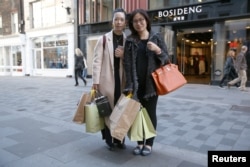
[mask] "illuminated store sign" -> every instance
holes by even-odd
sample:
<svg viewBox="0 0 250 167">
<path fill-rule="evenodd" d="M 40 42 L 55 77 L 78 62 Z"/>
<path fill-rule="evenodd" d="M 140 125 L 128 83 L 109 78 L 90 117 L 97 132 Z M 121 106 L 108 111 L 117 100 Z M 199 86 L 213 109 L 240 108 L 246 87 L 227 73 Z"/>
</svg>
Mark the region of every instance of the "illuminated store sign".
<svg viewBox="0 0 250 167">
<path fill-rule="evenodd" d="M 201 13 L 202 11 L 202 6 L 200 5 L 197 6 L 187 7 L 173 9 L 158 11 L 158 16 L 159 18 L 164 17 L 173 17 L 173 21 L 184 20 L 185 17 L 183 16 L 185 15 L 197 13 Z"/>
</svg>

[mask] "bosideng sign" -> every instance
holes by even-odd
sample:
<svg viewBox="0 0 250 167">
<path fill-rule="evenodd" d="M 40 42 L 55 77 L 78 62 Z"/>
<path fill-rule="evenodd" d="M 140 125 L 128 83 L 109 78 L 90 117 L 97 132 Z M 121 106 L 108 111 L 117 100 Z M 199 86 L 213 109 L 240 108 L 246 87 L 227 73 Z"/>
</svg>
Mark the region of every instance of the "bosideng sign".
<svg viewBox="0 0 250 167">
<path fill-rule="evenodd" d="M 195 13 L 201 13 L 202 11 L 202 7 L 201 5 L 197 5 L 197 6 L 184 7 L 172 9 L 166 10 L 158 11 L 158 16 L 159 18 L 164 17 L 179 17 L 181 16 L 190 14 Z"/>
</svg>

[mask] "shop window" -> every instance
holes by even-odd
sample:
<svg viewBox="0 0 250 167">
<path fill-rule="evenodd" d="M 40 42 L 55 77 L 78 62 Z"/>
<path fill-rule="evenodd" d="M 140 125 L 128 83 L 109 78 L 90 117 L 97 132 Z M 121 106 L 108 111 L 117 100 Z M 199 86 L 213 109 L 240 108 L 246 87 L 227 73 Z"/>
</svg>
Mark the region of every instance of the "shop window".
<svg viewBox="0 0 250 167">
<path fill-rule="evenodd" d="M 57 69 L 68 68 L 68 41 L 66 40 L 58 40 L 56 41 L 51 41 L 43 42 L 43 47 L 44 63 L 44 68 L 55 68 Z"/>
<path fill-rule="evenodd" d="M 67 48 L 65 47 L 60 47 L 56 48 L 51 48 L 43 49 L 44 57 L 44 68 L 67 68 Z"/>
<path fill-rule="evenodd" d="M 85 19 L 84 19 L 86 23 L 91 23 L 103 21 L 108 21 L 112 19 L 113 4 L 113 0 L 86 0 L 85 3 L 80 3 L 83 5 L 78 7 L 81 9 L 84 5 L 84 9 Z"/>
<path fill-rule="evenodd" d="M 32 29 L 33 28 L 38 28 L 42 27 L 42 13 L 41 9 L 42 9 L 41 1 L 36 1 L 32 3 L 30 3 L 30 7 L 31 13 L 29 20 L 30 19 Z"/>
<path fill-rule="evenodd" d="M 227 49 L 231 48 L 233 49 L 237 49 L 235 50 L 240 51 L 241 46 L 244 44 L 245 44 L 249 43 L 250 33 L 250 19 L 241 19 L 243 20 L 227 21 L 225 22 L 227 32 L 226 30 L 227 45 Z"/>
<path fill-rule="evenodd" d="M 57 0 L 51 1 L 48 0 L 44 1 L 38 0 L 31 3 L 30 4 L 30 14 L 29 18 L 30 22 L 30 27 L 33 28 L 37 28 L 53 26 L 57 24 L 61 24 L 69 21 L 69 17 L 67 17 L 67 12 L 65 9 L 66 7 L 61 5 L 63 4 L 61 2 Z"/>
<path fill-rule="evenodd" d="M 11 50 L 12 48 L 12 56 L 13 66 L 21 66 L 22 64 L 21 48 L 20 46 L 19 46 L 12 46 Z"/>
<path fill-rule="evenodd" d="M 248 47 L 248 51 L 246 54 L 246 58 L 248 67 L 248 71 L 250 71 L 250 19 L 242 19 L 240 20 L 233 20 L 227 21 L 225 22 L 226 30 L 226 41 L 227 39 L 226 46 L 226 54 L 228 49 L 235 49 L 237 55 L 240 51 L 242 46 L 245 45 Z M 250 73 L 248 73 L 248 78 L 250 78 Z"/>
<path fill-rule="evenodd" d="M 4 48 L 4 52 L 5 58 L 4 56 L 5 61 L 5 65 L 8 66 L 12 65 L 9 63 L 11 62 L 10 59 L 10 47 L 9 46 L 5 46 Z"/>
<path fill-rule="evenodd" d="M 65 36 L 56 36 L 58 37 L 52 36 L 48 36 L 43 39 L 44 41 L 43 40 L 42 42 L 42 38 L 37 38 L 33 40 L 33 66 L 36 69 L 63 69 L 68 68 L 68 40 L 62 39 Z"/>
<path fill-rule="evenodd" d="M 34 69 L 41 69 L 42 67 L 42 60 L 41 62 L 42 58 L 41 51 L 40 49 L 35 49 L 33 55 L 34 55 L 33 64 Z"/>
<path fill-rule="evenodd" d="M 12 34 L 18 33 L 18 15 L 15 11 L 15 13 L 11 13 L 11 26 Z"/>
</svg>

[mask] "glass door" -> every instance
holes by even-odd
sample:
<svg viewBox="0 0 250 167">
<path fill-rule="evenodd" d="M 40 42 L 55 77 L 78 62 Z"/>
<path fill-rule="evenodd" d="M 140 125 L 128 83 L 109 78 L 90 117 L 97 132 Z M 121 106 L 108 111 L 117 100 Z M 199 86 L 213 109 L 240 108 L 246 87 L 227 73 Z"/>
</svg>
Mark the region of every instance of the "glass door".
<svg viewBox="0 0 250 167">
<path fill-rule="evenodd" d="M 184 75 L 189 83 L 208 84 L 210 83 L 211 78 L 210 73 L 211 75 L 211 70 L 210 66 L 211 62 L 211 50 L 212 32 L 212 28 L 208 27 L 204 27 L 206 28 L 196 28 L 178 29 L 177 32 L 177 61 L 179 69 Z"/>
<path fill-rule="evenodd" d="M 34 52 L 33 57 L 34 55 L 33 62 L 33 68 L 36 69 L 41 69 L 42 67 L 42 59 L 41 54 L 42 56 L 41 51 L 40 49 L 35 49 Z"/>
</svg>

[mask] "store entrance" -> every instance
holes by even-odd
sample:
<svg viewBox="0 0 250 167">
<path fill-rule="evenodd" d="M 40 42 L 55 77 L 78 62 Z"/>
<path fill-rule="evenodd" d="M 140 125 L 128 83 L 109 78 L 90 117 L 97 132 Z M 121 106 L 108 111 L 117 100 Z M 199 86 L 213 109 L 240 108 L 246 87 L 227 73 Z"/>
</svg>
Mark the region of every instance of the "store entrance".
<svg viewBox="0 0 250 167">
<path fill-rule="evenodd" d="M 210 65 L 212 61 L 211 58 L 213 43 L 212 37 L 213 37 L 212 27 L 206 27 L 204 28 L 194 28 L 178 29 L 177 32 L 177 61 L 179 68 L 179 69 L 184 75 L 188 82 L 189 83 L 206 84 L 210 84 L 211 78 L 211 67 Z"/>
</svg>

